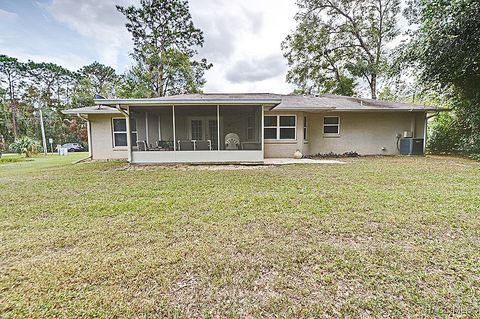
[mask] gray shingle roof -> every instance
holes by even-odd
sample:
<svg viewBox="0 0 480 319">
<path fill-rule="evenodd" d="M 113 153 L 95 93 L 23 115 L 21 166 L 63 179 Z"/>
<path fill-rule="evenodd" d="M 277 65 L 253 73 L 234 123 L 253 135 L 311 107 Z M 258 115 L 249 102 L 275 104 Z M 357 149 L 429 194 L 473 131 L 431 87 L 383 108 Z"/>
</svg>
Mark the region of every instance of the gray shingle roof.
<svg viewBox="0 0 480 319">
<path fill-rule="evenodd" d="M 410 111 L 414 110 L 421 111 L 436 111 L 445 110 L 445 109 L 437 107 L 403 103 L 386 101 L 352 97 L 334 95 L 330 94 L 323 94 L 325 95 L 311 96 L 302 96 L 286 95 L 282 96 L 282 102 L 274 108 L 274 110 L 281 111 L 320 111 L 324 110 L 347 111 Z"/>
<path fill-rule="evenodd" d="M 96 106 L 67 110 L 63 113 L 70 114 L 120 114 L 119 110 L 107 106 L 122 105 L 142 105 L 146 106 L 165 105 L 213 105 L 217 104 L 224 105 L 230 104 L 247 105 L 253 105 L 257 104 L 268 105 L 272 107 L 274 111 L 298 111 L 315 112 L 328 111 L 345 112 L 350 111 L 354 112 L 389 111 L 444 111 L 448 109 L 438 107 L 394 102 L 325 94 L 316 96 L 310 95 L 286 95 L 267 93 L 209 93 L 205 94 L 190 94 L 144 99 L 99 99 L 95 100 Z"/>
</svg>

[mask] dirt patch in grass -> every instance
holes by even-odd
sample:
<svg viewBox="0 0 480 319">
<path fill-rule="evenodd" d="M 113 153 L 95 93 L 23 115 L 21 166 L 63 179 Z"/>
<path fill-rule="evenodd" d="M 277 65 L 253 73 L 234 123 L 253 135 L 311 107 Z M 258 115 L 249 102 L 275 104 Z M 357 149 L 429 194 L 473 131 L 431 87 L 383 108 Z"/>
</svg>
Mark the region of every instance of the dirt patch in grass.
<svg viewBox="0 0 480 319">
<path fill-rule="evenodd" d="M 165 170 L 188 171 L 221 171 L 244 170 L 257 170 L 266 169 L 274 166 L 262 165 L 228 165 L 224 164 L 218 165 L 203 165 L 173 164 L 169 165 L 167 164 L 165 165 L 125 165 L 121 167 L 115 168 L 113 170 L 120 171 L 146 171 Z"/>
</svg>

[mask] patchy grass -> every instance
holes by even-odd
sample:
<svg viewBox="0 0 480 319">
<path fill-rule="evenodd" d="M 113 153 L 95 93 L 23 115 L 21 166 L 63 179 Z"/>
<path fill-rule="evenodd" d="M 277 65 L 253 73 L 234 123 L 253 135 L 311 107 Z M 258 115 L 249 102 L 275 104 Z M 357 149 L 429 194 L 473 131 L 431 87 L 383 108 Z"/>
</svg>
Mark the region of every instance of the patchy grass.
<svg viewBox="0 0 480 319">
<path fill-rule="evenodd" d="M 25 159 L 25 158 L 19 155 L 11 155 L 5 156 L 0 157 L 0 165 L 3 164 L 9 164 L 18 162 L 26 160 Z"/>
<path fill-rule="evenodd" d="M 480 164 L 470 160 L 446 157 L 406 158 L 367 158 L 349 159 L 347 165 L 302 165 L 240 170 L 213 170 L 166 168 L 126 169 L 123 162 L 88 163 L 68 165 L 74 157 L 51 157 L 0 167 L 0 260 L 1 278 L 0 309 L 4 317 L 107 317 L 242 318 L 247 317 L 294 318 L 343 317 L 480 318 Z"/>
</svg>

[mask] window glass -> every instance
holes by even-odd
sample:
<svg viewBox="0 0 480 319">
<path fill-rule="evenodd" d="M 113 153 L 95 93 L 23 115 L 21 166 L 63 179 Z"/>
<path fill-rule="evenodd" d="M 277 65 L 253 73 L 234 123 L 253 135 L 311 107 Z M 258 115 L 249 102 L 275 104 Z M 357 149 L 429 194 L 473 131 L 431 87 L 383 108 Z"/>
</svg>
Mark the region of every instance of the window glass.
<svg viewBox="0 0 480 319">
<path fill-rule="evenodd" d="M 280 126 L 295 126 L 295 116 L 280 116 Z"/>
<path fill-rule="evenodd" d="M 127 131 L 126 124 L 126 120 L 124 119 L 113 119 L 113 125 L 114 131 L 119 132 L 125 132 Z"/>
<path fill-rule="evenodd" d="M 296 131 L 296 116 L 266 116 L 264 120 L 264 124 L 265 128 L 264 131 L 264 139 L 295 139 Z"/>
<path fill-rule="evenodd" d="M 339 118 L 337 117 L 324 117 L 324 124 L 338 124 L 339 122 Z"/>
<path fill-rule="evenodd" d="M 191 131 L 192 139 L 195 140 L 201 140 L 203 139 L 202 132 L 202 120 L 191 120 Z"/>
<path fill-rule="evenodd" d="M 339 127 L 337 126 L 324 126 L 324 133 L 327 134 L 338 134 L 339 132 Z"/>
<path fill-rule="evenodd" d="M 264 131 L 264 139 L 276 139 L 277 137 L 277 129 L 275 128 L 265 128 Z"/>
<path fill-rule="evenodd" d="M 277 116 L 265 116 L 264 119 L 264 126 L 266 127 L 273 126 L 277 126 Z"/>
<path fill-rule="evenodd" d="M 304 140 L 308 140 L 307 122 L 307 117 L 304 117 L 304 123 L 303 130 L 304 136 Z"/>
<path fill-rule="evenodd" d="M 127 134 L 125 133 L 114 133 L 114 143 L 115 147 L 123 146 L 127 146 Z"/>
<path fill-rule="evenodd" d="M 127 140 L 127 136 L 126 119 L 113 119 L 113 131 L 114 147 L 123 147 L 128 145 Z"/>
<path fill-rule="evenodd" d="M 280 128 L 280 139 L 295 139 L 295 128 Z"/>
</svg>

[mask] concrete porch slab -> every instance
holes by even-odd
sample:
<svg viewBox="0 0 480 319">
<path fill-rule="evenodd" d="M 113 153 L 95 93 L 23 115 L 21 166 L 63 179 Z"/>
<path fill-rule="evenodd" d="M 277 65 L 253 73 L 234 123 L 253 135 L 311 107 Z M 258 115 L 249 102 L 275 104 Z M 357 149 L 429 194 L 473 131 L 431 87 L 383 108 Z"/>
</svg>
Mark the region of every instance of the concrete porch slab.
<svg viewBox="0 0 480 319">
<path fill-rule="evenodd" d="M 278 165 L 299 164 L 345 164 L 345 162 L 340 161 L 336 160 L 316 159 L 303 159 L 281 158 L 267 158 L 265 159 L 264 160 L 264 164 L 269 165 Z"/>
</svg>

